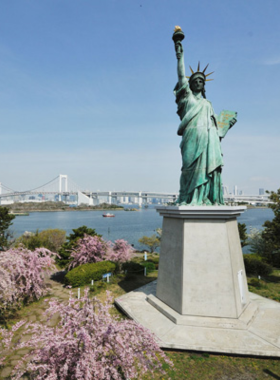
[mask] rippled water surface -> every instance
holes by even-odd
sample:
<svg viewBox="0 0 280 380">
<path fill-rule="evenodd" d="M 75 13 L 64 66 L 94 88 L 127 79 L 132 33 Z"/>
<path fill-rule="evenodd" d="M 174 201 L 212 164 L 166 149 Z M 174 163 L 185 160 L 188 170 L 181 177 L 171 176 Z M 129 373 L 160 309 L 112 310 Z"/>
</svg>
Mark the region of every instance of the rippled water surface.
<svg viewBox="0 0 280 380">
<path fill-rule="evenodd" d="M 117 211 L 113 211 L 115 218 L 106 218 L 102 217 L 103 211 L 80 211 L 58 212 L 36 212 L 32 213 L 28 216 L 17 216 L 13 223 L 12 229 L 15 236 L 19 236 L 26 231 L 30 231 L 34 232 L 38 229 L 39 231 L 51 228 L 57 228 L 66 230 L 67 234 L 71 233 L 72 229 L 85 225 L 88 227 L 93 228 L 106 239 L 112 240 L 121 239 L 127 240 L 130 244 L 134 244 L 136 248 L 141 248 L 137 240 L 144 235 L 150 236 L 156 232 L 154 231 L 162 225 L 162 217 L 158 214 L 154 208 L 148 208 L 133 212 Z M 249 230 L 249 227 L 260 229 L 266 220 L 272 220 L 273 216 L 272 210 L 266 208 L 262 209 L 256 209 L 249 209 L 237 219 L 240 223 L 245 223 Z"/>
</svg>

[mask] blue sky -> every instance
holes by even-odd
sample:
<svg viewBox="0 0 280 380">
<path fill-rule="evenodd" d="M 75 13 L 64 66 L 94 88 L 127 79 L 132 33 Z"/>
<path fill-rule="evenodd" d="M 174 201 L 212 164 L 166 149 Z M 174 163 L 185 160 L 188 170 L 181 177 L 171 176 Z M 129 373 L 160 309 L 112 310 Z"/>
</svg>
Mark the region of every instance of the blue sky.
<svg viewBox="0 0 280 380">
<path fill-rule="evenodd" d="M 59 174 L 66 174 L 83 189 L 100 190 L 136 190 L 178 192 L 181 162 L 179 145 L 181 139 L 176 133 L 179 122 L 173 92 L 176 81 L 176 60 L 172 38 L 174 25 L 180 25 L 185 33 L 184 47 L 186 68 L 190 65 L 195 68 L 199 59 L 204 66 L 208 63 L 214 81 L 206 83 L 206 96 L 212 103 L 216 114 L 226 108 L 238 112 L 238 122 L 229 132 L 222 143 L 224 157 L 223 182 L 231 189 L 235 184 L 247 194 L 257 194 L 260 187 L 270 190 L 280 188 L 280 43 L 280 0 L 202 0 L 198 1 L 178 0 L 2 0 L 0 4 L 0 118 L 1 141 L 0 158 L 1 163 L 0 182 L 16 190 L 24 190 L 44 184 Z"/>
</svg>

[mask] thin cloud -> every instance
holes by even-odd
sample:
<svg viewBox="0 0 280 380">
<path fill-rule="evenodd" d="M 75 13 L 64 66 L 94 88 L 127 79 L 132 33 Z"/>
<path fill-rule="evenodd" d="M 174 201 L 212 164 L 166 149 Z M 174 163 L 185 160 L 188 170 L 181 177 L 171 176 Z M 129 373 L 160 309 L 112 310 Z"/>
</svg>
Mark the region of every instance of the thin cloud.
<svg viewBox="0 0 280 380">
<path fill-rule="evenodd" d="M 275 58 L 271 58 L 266 60 L 262 62 L 265 65 L 271 66 L 274 65 L 280 65 L 280 57 L 273 57 Z"/>
<path fill-rule="evenodd" d="M 252 177 L 248 179 L 250 180 L 248 181 L 259 182 L 257 181 L 267 182 L 271 181 L 271 178 L 267 177 Z"/>
</svg>

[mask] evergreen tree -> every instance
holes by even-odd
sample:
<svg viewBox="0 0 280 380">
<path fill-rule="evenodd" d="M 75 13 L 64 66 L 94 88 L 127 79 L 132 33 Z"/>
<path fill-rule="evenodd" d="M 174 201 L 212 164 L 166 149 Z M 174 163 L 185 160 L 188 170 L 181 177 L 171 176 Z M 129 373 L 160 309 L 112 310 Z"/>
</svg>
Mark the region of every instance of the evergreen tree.
<svg viewBox="0 0 280 380">
<path fill-rule="evenodd" d="M 266 262 L 276 267 L 280 268 L 280 189 L 278 189 L 277 192 L 272 191 L 266 193 L 269 193 L 269 200 L 274 203 L 269 203 L 269 207 L 274 211 L 274 217 L 272 221 L 267 221 L 263 224 L 264 229 L 262 233 L 262 238 L 264 241 L 264 245 L 263 251 L 258 253 L 263 257 Z"/>
<path fill-rule="evenodd" d="M 12 221 L 15 217 L 14 215 L 10 214 L 9 213 L 9 209 L 6 207 L 0 207 L 0 251 L 2 251 L 6 249 L 8 245 L 8 239 L 12 236 L 10 230 L 9 232 L 9 228 L 12 223 Z"/>
<path fill-rule="evenodd" d="M 57 256 L 56 260 L 57 264 L 61 267 L 67 267 L 70 262 L 70 257 L 72 252 L 74 248 L 76 248 L 80 239 L 84 238 L 85 235 L 102 237 L 102 235 L 97 234 L 95 230 L 96 229 L 89 228 L 86 226 L 81 226 L 81 227 L 71 230 L 74 232 L 70 234 L 70 235 L 66 237 L 66 241 L 62 246 L 58 253 L 60 257 L 59 259 Z"/>
<path fill-rule="evenodd" d="M 240 238 L 241 246 L 242 247 L 246 246 L 248 244 L 247 239 L 248 238 L 246 224 L 244 223 L 238 223 L 238 229 Z"/>
</svg>

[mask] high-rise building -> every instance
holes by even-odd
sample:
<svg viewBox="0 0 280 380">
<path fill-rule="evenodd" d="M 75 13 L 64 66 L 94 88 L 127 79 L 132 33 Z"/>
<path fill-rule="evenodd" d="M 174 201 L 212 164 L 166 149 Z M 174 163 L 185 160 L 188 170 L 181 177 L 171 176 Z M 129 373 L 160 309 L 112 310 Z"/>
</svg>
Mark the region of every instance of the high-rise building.
<svg viewBox="0 0 280 380">
<path fill-rule="evenodd" d="M 264 195 L 265 193 L 265 192 L 264 188 L 259 188 L 259 195 Z"/>
<path fill-rule="evenodd" d="M 224 196 L 229 195 L 229 193 L 228 186 L 224 186 L 224 184 L 222 187 L 223 195 L 226 195 Z"/>
<path fill-rule="evenodd" d="M 233 193 L 236 197 L 238 194 L 238 188 L 236 184 L 233 189 Z"/>
</svg>

